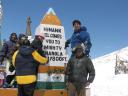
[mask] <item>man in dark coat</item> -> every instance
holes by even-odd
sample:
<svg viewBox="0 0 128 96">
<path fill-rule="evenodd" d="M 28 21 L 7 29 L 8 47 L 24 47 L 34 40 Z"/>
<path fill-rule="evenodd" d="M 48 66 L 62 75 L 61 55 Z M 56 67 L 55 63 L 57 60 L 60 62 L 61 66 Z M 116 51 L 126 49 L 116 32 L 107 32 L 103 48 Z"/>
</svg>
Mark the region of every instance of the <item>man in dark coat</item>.
<svg viewBox="0 0 128 96">
<path fill-rule="evenodd" d="M 65 44 L 65 48 L 69 46 L 69 44 L 71 44 L 72 52 L 74 52 L 75 46 L 78 46 L 76 45 L 81 44 L 83 46 L 85 55 L 88 56 L 89 56 L 90 49 L 92 45 L 91 42 L 89 33 L 87 32 L 87 28 L 83 26 L 82 28 L 81 23 L 79 20 L 74 20 L 73 22 L 74 32 L 71 37 L 71 38 L 67 40 Z"/>
<path fill-rule="evenodd" d="M 44 51 L 42 49 L 43 45 L 42 44 L 45 37 L 43 33 L 42 32 L 38 32 L 38 30 L 35 34 L 35 37 L 31 44 L 31 47 L 38 51 L 39 52 L 41 56 L 45 56 L 44 53 Z"/>
<path fill-rule="evenodd" d="M 6 60 L 6 64 L 7 62 L 6 67 L 7 67 L 6 70 L 7 75 L 6 73 L 7 76 L 6 77 L 6 82 L 4 83 L 4 87 L 9 87 L 9 85 L 13 79 L 15 75 L 14 68 L 12 65 L 12 61 L 11 63 L 12 59 L 12 56 L 16 50 L 17 50 L 19 46 L 17 40 L 18 42 L 17 35 L 16 33 L 11 33 L 10 38 L 10 40 L 5 42 L 4 43 L 0 52 L 0 63 L 2 64 L 5 58 Z"/>
<path fill-rule="evenodd" d="M 16 44 L 18 40 L 17 39 L 17 34 L 15 33 L 11 33 L 10 38 L 9 36 L 10 40 L 5 42 L 4 43 L 0 52 L 0 62 L 2 63 L 5 57 L 6 58 L 11 59 L 13 54 L 17 49 L 16 48 Z"/>
<path fill-rule="evenodd" d="M 84 96 L 85 92 L 85 87 L 89 86 L 91 82 L 92 83 L 93 82 L 95 75 L 95 70 L 92 62 L 90 58 L 89 58 L 85 55 L 84 54 L 82 46 L 80 44 L 76 46 L 75 53 L 74 53 L 75 55 L 71 57 L 67 65 L 66 72 L 67 77 L 68 75 L 68 82 L 69 96 Z"/>
</svg>

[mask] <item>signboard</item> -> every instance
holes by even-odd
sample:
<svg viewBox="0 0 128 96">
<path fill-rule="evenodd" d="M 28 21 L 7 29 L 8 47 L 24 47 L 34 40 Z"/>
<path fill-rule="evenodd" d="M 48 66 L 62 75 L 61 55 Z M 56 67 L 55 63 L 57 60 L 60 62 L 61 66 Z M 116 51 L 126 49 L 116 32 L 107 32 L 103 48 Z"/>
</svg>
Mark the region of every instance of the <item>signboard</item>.
<svg viewBox="0 0 128 96">
<path fill-rule="evenodd" d="M 44 50 L 46 55 L 49 59 L 50 62 L 49 63 L 50 66 L 64 66 L 65 63 L 67 63 L 67 56 L 65 48 L 64 50 L 65 43 L 65 39 L 64 28 L 62 26 L 50 25 L 45 24 L 41 24 L 37 27 L 36 31 L 40 31 L 44 33 L 45 37 L 45 40 L 43 42 L 43 50 Z"/>
<path fill-rule="evenodd" d="M 49 60 L 49 64 L 42 66 L 40 66 L 38 76 L 37 85 L 37 89 L 65 89 L 66 86 L 65 81 L 64 69 L 65 65 L 66 64 L 68 59 L 67 56 L 65 48 L 64 50 L 65 44 L 65 37 L 64 28 L 63 26 L 51 25 L 45 24 L 41 24 L 37 27 L 36 31 L 40 32 L 40 33 L 44 34 L 45 38 L 43 42 L 43 50 L 45 51 L 45 55 L 47 56 Z"/>
</svg>

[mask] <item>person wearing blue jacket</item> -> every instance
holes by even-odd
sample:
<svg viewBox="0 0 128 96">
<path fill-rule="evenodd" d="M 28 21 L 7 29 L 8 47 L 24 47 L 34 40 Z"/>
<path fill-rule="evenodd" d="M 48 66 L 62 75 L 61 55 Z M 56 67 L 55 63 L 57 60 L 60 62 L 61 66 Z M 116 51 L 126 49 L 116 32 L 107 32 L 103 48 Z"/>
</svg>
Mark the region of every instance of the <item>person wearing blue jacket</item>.
<svg viewBox="0 0 128 96">
<path fill-rule="evenodd" d="M 71 44 L 72 52 L 74 51 L 76 46 L 79 44 L 81 44 L 83 46 L 85 55 L 88 56 L 89 56 L 90 49 L 92 45 L 90 38 L 90 36 L 88 32 L 87 33 L 87 28 L 83 26 L 82 28 L 81 23 L 79 20 L 74 20 L 72 24 L 73 24 L 74 29 L 74 33 L 72 34 L 71 38 L 67 40 L 65 44 L 65 48 L 69 46 L 69 44 Z"/>
</svg>

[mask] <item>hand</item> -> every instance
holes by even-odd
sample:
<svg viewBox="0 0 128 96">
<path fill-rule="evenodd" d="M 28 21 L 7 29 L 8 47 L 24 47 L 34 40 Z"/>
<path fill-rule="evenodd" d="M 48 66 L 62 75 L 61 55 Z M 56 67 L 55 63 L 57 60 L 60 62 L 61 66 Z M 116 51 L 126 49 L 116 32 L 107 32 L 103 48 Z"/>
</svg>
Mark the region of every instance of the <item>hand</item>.
<svg viewBox="0 0 128 96">
<path fill-rule="evenodd" d="M 90 82 L 86 82 L 85 87 L 88 87 L 90 84 Z"/>
<path fill-rule="evenodd" d="M 70 42 L 67 40 L 65 43 L 65 50 L 68 46 L 69 47 Z"/>
<path fill-rule="evenodd" d="M 12 72 L 16 69 L 15 68 L 12 64 L 9 66 L 9 71 Z"/>
<path fill-rule="evenodd" d="M 49 62 L 49 58 L 46 63 L 47 65 Z"/>
</svg>

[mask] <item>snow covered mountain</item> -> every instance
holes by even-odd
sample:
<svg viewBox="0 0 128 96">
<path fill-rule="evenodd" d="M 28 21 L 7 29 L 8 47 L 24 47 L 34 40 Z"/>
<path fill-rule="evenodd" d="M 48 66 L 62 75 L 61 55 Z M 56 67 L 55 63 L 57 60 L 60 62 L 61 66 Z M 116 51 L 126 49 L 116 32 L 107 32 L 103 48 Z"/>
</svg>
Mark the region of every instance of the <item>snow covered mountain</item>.
<svg viewBox="0 0 128 96">
<path fill-rule="evenodd" d="M 128 96 L 128 82 L 127 84 L 128 80 L 128 74 L 121 74 L 115 75 L 115 68 L 117 57 L 121 60 L 126 61 L 128 61 L 128 47 L 121 49 L 113 52 L 109 54 L 99 57 L 93 60 L 94 65 L 96 72 L 96 76 L 94 81 L 91 85 L 90 88 L 91 86 L 91 96 Z"/>
</svg>

